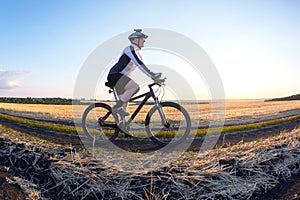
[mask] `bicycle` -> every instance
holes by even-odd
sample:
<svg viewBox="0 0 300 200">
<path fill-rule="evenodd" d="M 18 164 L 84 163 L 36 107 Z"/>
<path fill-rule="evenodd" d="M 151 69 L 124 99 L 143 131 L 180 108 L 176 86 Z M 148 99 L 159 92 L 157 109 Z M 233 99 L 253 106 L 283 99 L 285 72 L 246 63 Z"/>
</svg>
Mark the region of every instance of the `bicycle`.
<svg viewBox="0 0 300 200">
<path fill-rule="evenodd" d="M 174 102 L 167 101 L 165 102 L 159 101 L 158 95 L 154 94 L 161 88 L 165 94 L 164 85 L 165 78 L 160 81 L 162 82 L 155 82 L 148 85 L 149 91 L 143 94 L 131 98 L 129 102 L 131 102 L 144 97 L 144 98 L 126 122 L 125 117 L 114 114 L 111 110 L 111 106 L 105 103 L 94 103 L 87 107 L 82 116 L 82 124 L 85 135 L 90 139 L 95 139 L 97 136 L 97 142 L 105 143 L 114 141 L 118 137 L 119 132 L 123 132 L 128 137 L 134 137 L 130 132 L 130 124 L 135 118 L 151 97 L 153 100 L 153 105 L 147 114 L 144 124 L 147 135 L 152 141 L 159 145 L 163 146 L 169 144 L 176 145 L 184 141 L 189 135 L 191 128 L 191 120 L 189 115 L 185 108 Z M 105 84 L 109 89 L 109 93 L 114 93 L 115 103 L 118 99 L 115 88 L 106 82 Z M 154 92 L 153 87 L 158 85 L 158 89 Z"/>
</svg>

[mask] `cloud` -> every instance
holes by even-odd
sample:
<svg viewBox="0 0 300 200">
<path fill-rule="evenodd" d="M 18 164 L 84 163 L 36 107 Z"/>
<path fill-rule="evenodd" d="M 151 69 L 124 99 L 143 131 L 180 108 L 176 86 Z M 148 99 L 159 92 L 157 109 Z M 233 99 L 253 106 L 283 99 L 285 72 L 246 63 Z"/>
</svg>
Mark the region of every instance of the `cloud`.
<svg viewBox="0 0 300 200">
<path fill-rule="evenodd" d="M 24 74 L 29 72 L 23 71 L 14 71 L 4 70 L 0 70 L 0 90 L 10 90 L 16 88 L 20 86 L 20 81 L 19 77 Z"/>
</svg>

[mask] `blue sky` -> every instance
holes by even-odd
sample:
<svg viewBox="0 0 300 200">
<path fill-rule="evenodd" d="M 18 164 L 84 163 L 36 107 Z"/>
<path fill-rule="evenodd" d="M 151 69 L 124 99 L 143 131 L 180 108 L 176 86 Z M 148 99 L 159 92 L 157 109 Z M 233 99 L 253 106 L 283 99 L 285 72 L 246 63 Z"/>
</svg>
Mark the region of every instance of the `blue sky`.
<svg viewBox="0 0 300 200">
<path fill-rule="evenodd" d="M 262 0 L 229 1 L 168 1 L 108 1 L 34 0 L 0 0 L 0 96 L 30 97 L 72 97 L 77 75 L 82 65 L 92 51 L 107 40 L 119 34 L 137 28 L 159 28 L 171 30 L 185 35 L 199 44 L 207 53 L 216 65 L 223 82 L 227 98 L 265 98 L 285 96 L 299 93 L 300 53 L 300 1 L 294 0 Z"/>
</svg>

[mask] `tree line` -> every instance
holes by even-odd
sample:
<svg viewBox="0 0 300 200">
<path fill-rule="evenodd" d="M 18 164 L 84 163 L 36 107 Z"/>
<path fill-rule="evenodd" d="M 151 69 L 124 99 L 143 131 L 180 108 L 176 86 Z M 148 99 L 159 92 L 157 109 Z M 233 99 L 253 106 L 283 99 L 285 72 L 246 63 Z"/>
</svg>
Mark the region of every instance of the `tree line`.
<svg viewBox="0 0 300 200">
<path fill-rule="evenodd" d="M 3 103 L 12 103 L 29 104 L 47 104 L 64 105 L 81 104 L 80 100 L 69 99 L 56 97 L 57 98 L 34 98 L 30 97 L 24 98 L 4 97 L 0 97 L 0 102 Z"/>
<path fill-rule="evenodd" d="M 296 100 L 300 100 L 300 94 L 296 94 L 298 95 L 294 95 L 286 97 L 276 98 L 268 100 L 264 100 L 267 101 L 281 101 Z"/>
</svg>

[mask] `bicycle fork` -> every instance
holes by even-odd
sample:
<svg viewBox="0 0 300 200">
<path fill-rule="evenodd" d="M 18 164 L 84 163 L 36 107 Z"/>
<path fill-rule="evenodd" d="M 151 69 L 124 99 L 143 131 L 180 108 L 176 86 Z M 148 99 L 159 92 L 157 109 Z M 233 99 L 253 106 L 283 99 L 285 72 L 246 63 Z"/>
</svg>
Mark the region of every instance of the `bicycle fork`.
<svg viewBox="0 0 300 200">
<path fill-rule="evenodd" d="M 169 128 L 170 127 L 170 123 L 168 122 L 166 117 L 163 111 L 162 107 L 159 103 L 157 98 L 156 97 L 155 102 L 157 108 L 162 121 L 162 125 L 163 124 L 165 128 Z"/>
</svg>

